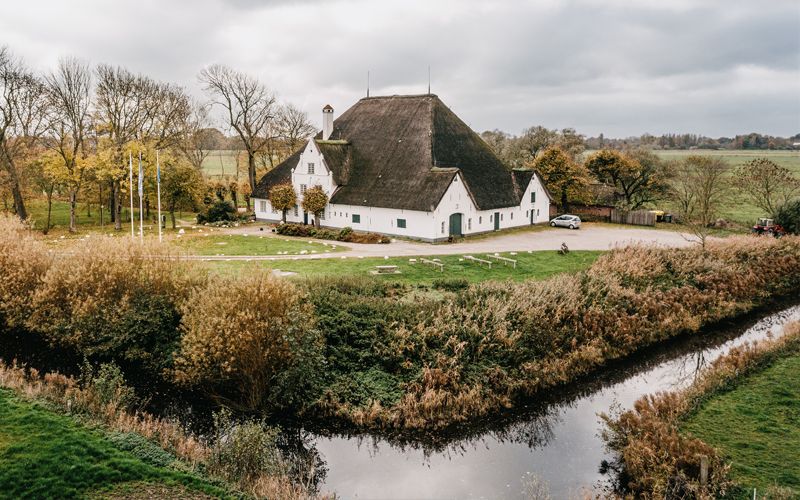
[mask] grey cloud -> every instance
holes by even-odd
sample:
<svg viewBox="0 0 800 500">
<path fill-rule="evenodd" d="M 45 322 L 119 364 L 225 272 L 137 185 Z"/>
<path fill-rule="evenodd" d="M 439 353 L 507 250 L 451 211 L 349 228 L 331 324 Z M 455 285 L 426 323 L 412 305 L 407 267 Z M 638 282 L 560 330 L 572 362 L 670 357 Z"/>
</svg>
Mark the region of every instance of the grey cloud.
<svg viewBox="0 0 800 500">
<path fill-rule="evenodd" d="M 619 0 L 575 0 L 568 2 L 397 1 L 379 2 L 363 0 L 317 1 L 204 0 L 194 3 L 121 2 L 88 6 L 78 15 L 70 14 L 53 0 L 51 7 L 16 5 L 0 21 L 0 44 L 9 43 L 17 52 L 44 65 L 54 63 L 54 54 L 72 54 L 97 62 L 119 63 L 161 79 L 174 81 L 200 94 L 195 75 L 204 66 L 217 61 L 250 72 L 274 87 L 280 96 L 305 108 L 315 120 L 322 105 L 329 102 L 340 112 L 364 94 L 366 71 L 371 71 L 372 93 L 420 93 L 427 88 L 427 66 L 431 66 L 433 90 L 477 130 L 499 128 L 514 132 L 535 123 L 555 127 L 572 126 L 585 133 L 613 135 L 689 131 L 711 135 L 731 134 L 753 130 L 784 135 L 800 131 L 800 12 L 795 1 L 771 1 L 768 7 L 751 2 L 727 1 L 626 2 Z"/>
</svg>

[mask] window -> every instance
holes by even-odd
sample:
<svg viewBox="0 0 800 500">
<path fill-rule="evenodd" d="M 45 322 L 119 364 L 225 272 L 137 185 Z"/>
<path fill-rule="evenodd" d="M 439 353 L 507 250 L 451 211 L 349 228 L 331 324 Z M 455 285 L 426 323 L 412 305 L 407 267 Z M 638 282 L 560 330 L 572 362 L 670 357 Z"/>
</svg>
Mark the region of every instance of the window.
<svg viewBox="0 0 800 500">
<path fill-rule="evenodd" d="M 315 167 L 314 163 L 310 163 L 312 162 L 308 163 L 308 168 L 307 173 L 310 174 L 314 174 L 315 172 Z"/>
<path fill-rule="evenodd" d="M 300 190 L 301 194 L 304 194 L 306 191 L 306 186 L 305 184 L 301 184 L 300 186 Z"/>
<path fill-rule="evenodd" d="M 468 230 L 471 230 L 471 223 L 472 219 L 470 217 L 468 220 Z"/>
<path fill-rule="evenodd" d="M 293 210 L 294 214 L 294 216 L 299 216 L 299 206 L 297 205 L 295 205 Z"/>
<path fill-rule="evenodd" d="M 501 213 L 500 216 L 500 220 L 503 221 L 504 216 L 505 215 Z"/>
<path fill-rule="evenodd" d="M 323 211 L 319 213 L 319 219 L 321 220 L 325 220 L 325 210 L 323 210 Z"/>
<path fill-rule="evenodd" d="M 361 222 L 360 218 L 360 214 L 352 214 L 352 223 L 359 223 Z"/>
<path fill-rule="evenodd" d="M 531 193 L 531 202 L 534 203 L 536 202 L 536 193 L 537 192 L 533 191 Z"/>
<path fill-rule="evenodd" d="M 444 234 L 445 232 L 445 222 L 442 222 L 441 225 L 441 234 Z"/>
<path fill-rule="evenodd" d="M 479 225 L 482 224 L 482 216 L 479 216 Z"/>
<path fill-rule="evenodd" d="M 525 218 L 526 216 L 526 220 L 527 219 L 529 215 L 529 211 L 526 211 Z"/>
<path fill-rule="evenodd" d="M 406 219 L 397 219 L 397 228 L 401 228 L 405 229 L 406 227 Z"/>
<path fill-rule="evenodd" d="M 513 220 L 514 213 L 512 211 L 510 214 L 510 219 Z"/>
<path fill-rule="evenodd" d="M 266 212 L 267 210 L 266 205 L 266 201 L 262 200 L 259 203 L 261 212 Z"/>
<path fill-rule="evenodd" d="M 493 222 L 493 215 L 490 215 L 489 223 L 490 221 L 490 223 Z"/>
</svg>

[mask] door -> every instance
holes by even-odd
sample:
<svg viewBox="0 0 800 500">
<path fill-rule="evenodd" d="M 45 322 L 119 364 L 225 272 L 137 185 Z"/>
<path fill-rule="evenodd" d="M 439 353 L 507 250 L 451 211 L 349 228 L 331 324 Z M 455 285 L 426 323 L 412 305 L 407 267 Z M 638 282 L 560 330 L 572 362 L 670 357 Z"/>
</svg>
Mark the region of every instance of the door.
<svg viewBox="0 0 800 500">
<path fill-rule="evenodd" d="M 493 217 L 494 221 L 494 230 L 496 231 L 500 229 L 500 214 L 499 212 L 495 212 Z"/>
<path fill-rule="evenodd" d="M 449 236 L 462 236 L 462 214 L 458 213 L 451 215 L 449 219 Z"/>
<path fill-rule="evenodd" d="M 532 226 L 535 222 L 535 209 L 531 208 L 530 213 L 530 223 Z"/>
<path fill-rule="evenodd" d="M 308 223 L 308 212 L 304 211 L 303 216 L 303 223 L 307 225 Z"/>
</svg>

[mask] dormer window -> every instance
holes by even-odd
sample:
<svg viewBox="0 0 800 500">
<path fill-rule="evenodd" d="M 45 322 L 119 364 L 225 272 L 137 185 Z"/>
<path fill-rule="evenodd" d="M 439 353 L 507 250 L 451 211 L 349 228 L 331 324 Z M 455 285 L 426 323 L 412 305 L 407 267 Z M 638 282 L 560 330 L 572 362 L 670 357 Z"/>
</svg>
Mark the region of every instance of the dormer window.
<svg viewBox="0 0 800 500">
<path fill-rule="evenodd" d="M 314 174 L 315 172 L 315 164 L 310 162 L 309 164 L 308 162 L 308 169 L 307 173 L 310 174 Z"/>
</svg>

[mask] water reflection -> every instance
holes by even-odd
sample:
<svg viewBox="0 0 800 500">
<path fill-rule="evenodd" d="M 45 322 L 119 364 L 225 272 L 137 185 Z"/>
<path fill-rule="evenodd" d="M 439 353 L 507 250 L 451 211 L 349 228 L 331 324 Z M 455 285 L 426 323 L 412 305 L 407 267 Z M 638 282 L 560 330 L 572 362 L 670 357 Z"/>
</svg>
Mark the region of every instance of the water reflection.
<svg viewBox="0 0 800 500">
<path fill-rule="evenodd" d="M 614 407 L 627 408 L 642 394 L 685 386 L 695 378 L 700 370 L 733 346 L 764 337 L 791 319 L 800 319 L 800 306 L 791 306 L 770 315 L 755 315 L 734 324 L 723 325 L 698 337 L 676 339 L 646 350 L 632 359 L 612 364 L 601 374 L 585 378 L 491 420 L 456 428 L 439 435 L 320 434 L 312 441 L 330 469 L 320 489 L 335 492 L 343 498 L 523 498 L 531 476 L 547 482 L 554 498 L 565 498 L 580 494 L 581 490 L 601 484 L 600 465 L 607 457 L 599 434 L 601 427 L 597 415 Z"/>
</svg>

